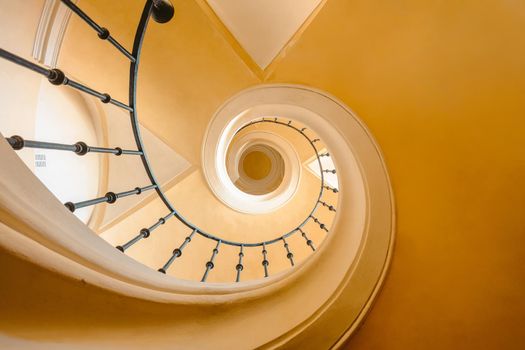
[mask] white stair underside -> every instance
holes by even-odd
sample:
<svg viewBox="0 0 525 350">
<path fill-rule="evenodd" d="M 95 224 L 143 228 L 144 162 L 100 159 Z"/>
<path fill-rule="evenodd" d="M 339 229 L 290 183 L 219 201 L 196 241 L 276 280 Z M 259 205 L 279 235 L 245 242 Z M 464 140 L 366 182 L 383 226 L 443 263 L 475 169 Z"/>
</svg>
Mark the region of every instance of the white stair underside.
<svg viewBox="0 0 525 350">
<path fill-rule="evenodd" d="M 248 1 L 230 0 L 207 0 L 209 5 L 227 28 L 246 51 L 258 65 L 261 69 L 265 69 L 279 53 L 319 4 L 322 0 L 252 0 Z"/>
</svg>

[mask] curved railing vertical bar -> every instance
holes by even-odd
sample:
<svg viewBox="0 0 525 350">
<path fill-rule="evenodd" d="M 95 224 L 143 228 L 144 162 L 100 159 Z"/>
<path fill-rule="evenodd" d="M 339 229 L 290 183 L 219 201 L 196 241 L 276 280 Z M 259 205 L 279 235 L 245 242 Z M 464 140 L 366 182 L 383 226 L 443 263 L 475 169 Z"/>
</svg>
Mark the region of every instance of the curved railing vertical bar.
<svg viewBox="0 0 525 350">
<path fill-rule="evenodd" d="M 104 203 L 114 204 L 119 198 L 139 194 L 153 189 L 170 212 L 147 228 L 141 229 L 138 234 L 129 241 L 115 248 L 123 252 L 141 240 L 149 237 L 153 231 L 166 222 L 170 217 L 175 217 L 191 230 L 191 234 L 187 236 L 180 246 L 173 250 L 172 255 L 159 271 L 165 274 L 174 261 L 181 256 L 184 248 L 196 233 L 203 237 L 217 242 L 210 259 L 205 265 L 206 269 L 200 282 L 205 282 L 214 265 L 214 260 L 221 244 L 240 247 L 238 264 L 235 266 L 236 274 L 235 282 L 239 282 L 243 265 L 244 248 L 262 247 L 264 272 L 264 278 L 269 276 L 267 252 L 267 246 L 282 241 L 291 266 L 295 266 L 294 256 L 286 239 L 299 231 L 309 247 L 315 252 L 315 245 L 303 229 L 307 222 L 312 220 L 328 233 L 328 228 L 313 215 L 321 205 L 335 212 L 335 207 L 321 200 L 325 189 L 338 193 L 337 189 L 325 185 L 324 173 L 336 171 L 323 169 L 321 158 L 330 154 L 320 154 L 315 144 L 319 139 L 311 139 L 305 132 L 307 128 L 298 128 L 289 121 L 285 123 L 276 118 L 270 119 L 265 118 L 248 123 L 237 130 L 237 133 L 252 125 L 260 123 L 272 123 L 290 128 L 298 132 L 307 140 L 314 152 L 319 167 L 321 184 L 319 194 L 313 207 L 306 218 L 292 230 L 269 240 L 251 243 L 226 240 L 200 229 L 182 216 L 175 208 L 162 190 L 154 174 L 142 140 L 137 110 L 137 91 L 139 68 L 142 48 L 148 24 L 151 16 L 157 23 L 166 23 L 174 16 L 174 10 L 170 0 L 146 0 L 135 35 L 132 52 L 127 51 L 118 41 L 111 36 L 109 30 L 100 26 L 70 0 L 61 0 L 63 4 L 69 8 L 98 33 L 99 38 L 107 41 L 130 60 L 129 91 L 129 106 L 114 99 L 108 94 L 100 92 L 70 79 L 65 73 L 58 69 L 50 69 L 40 66 L 0 48 L 0 57 L 45 76 L 52 85 L 65 85 L 98 98 L 103 103 L 109 103 L 128 111 L 137 150 L 126 150 L 119 147 L 110 148 L 90 146 L 81 141 L 74 144 L 66 144 L 28 140 L 17 135 L 5 138 L 14 150 L 20 150 L 24 148 L 34 148 L 69 151 L 81 156 L 91 153 L 105 153 L 119 156 L 124 155 L 139 156 L 151 184 L 119 193 L 109 192 L 101 197 L 76 203 L 68 202 L 64 204 L 71 212 L 83 207 Z"/>
</svg>

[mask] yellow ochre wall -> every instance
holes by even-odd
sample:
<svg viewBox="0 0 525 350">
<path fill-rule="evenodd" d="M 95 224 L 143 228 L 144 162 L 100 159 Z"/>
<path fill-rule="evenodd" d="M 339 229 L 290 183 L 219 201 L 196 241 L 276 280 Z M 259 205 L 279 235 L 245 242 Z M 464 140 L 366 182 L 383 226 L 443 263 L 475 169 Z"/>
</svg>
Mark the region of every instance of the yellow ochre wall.
<svg viewBox="0 0 525 350">
<path fill-rule="evenodd" d="M 397 209 L 397 236 L 390 272 L 382 291 L 363 327 L 347 345 L 347 349 L 523 349 L 525 345 L 525 81 L 525 1 L 457 1 L 417 0 L 409 1 L 329 0 L 299 41 L 276 66 L 268 81 L 306 84 L 328 91 L 341 99 L 363 119 L 382 148 L 392 180 Z"/>
<path fill-rule="evenodd" d="M 519 0 L 405 1 L 329 0 L 302 35 L 270 68 L 266 82 L 304 84 L 330 92 L 350 106 L 369 127 L 383 151 L 393 184 L 397 210 L 397 238 L 390 271 L 383 289 L 362 328 L 347 344 L 347 349 L 523 349 L 525 345 L 525 214 L 525 22 L 525 3 Z M 191 161 L 198 165 L 203 132 L 213 112 L 228 96 L 261 82 L 235 54 L 221 35 L 192 2 L 176 1 L 178 14 L 170 28 L 179 36 L 161 39 L 162 27 L 154 27 L 145 52 L 162 51 L 160 62 L 145 59 L 141 108 L 152 108 L 152 113 L 140 113 L 145 125 Z M 0 303 L 5 317 L 0 318 L 2 328 L 14 334 L 29 317 L 41 328 L 45 322 L 53 329 L 71 328 L 71 338 L 89 328 L 111 333 L 112 327 L 140 326 L 160 322 L 161 306 L 118 296 L 44 271 L 3 253 L 0 260 L 11 269 L 0 275 Z M 183 134 L 193 135 L 189 142 L 177 142 Z M 74 62 L 64 58 L 62 63 L 72 71 Z M 176 75 L 162 74 L 162 67 L 168 67 Z M 34 338 L 46 338 L 50 334 L 34 332 Z M 116 25 L 115 33 L 122 34 L 126 43 L 126 33 Z M 110 82 L 115 77 L 101 75 L 96 77 Z M 80 81 L 89 81 L 90 77 L 79 72 Z M 170 90 L 156 91 L 158 85 L 170 86 Z M 140 2 L 132 1 L 131 10 L 136 11 Z M 125 90 L 116 90 L 116 97 L 125 96 Z M 128 20 L 134 24 L 139 19 L 136 14 Z M 113 30 L 108 18 L 105 24 Z"/>
</svg>

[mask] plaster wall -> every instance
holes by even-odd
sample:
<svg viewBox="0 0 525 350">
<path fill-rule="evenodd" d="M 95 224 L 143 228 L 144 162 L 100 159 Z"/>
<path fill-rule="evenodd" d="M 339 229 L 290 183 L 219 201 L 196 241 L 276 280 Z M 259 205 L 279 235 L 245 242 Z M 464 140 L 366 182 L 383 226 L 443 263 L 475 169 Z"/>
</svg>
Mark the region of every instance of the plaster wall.
<svg viewBox="0 0 525 350">
<path fill-rule="evenodd" d="M 523 242 L 525 231 L 525 137 L 525 42 L 522 37 L 525 26 L 525 7 L 522 1 L 407 1 L 329 0 L 296 44 L 276 66 L 268 81 L 308 84 L 327 90 L 340 98 L 360 115 L 383 149 L 396 197 L 397 221 L 396 245 L 390 271 L 383 289 L 365 323 L 347 345 L 348 349 L 522 349 L 525 345 L 525 300 L 525 246 Z"/>
<path fill-rule="evenodd" d="M 2 107 L 0 111 L 0 126 L 3 134 L 7 136 L 17 135 L 28 135 L 24 137 L 34 137 L 36 109 L 41 78 L 34 73 L 18 67 L 7 61 L 1 59 L 0 64 L 0 103 Z M 35 34 L 44 0 L 16 1 L 0 0 L 0 22 L 4 32 L 0 37 L 0 47 L 19 55 L 27 57 L 31 55 Z M 24 150 L 19 154 L 29 168 L 34 169 L 34 152 L 30 150 Z M 24 14 L 18 18 L 12 16 L 13 12 Z"/>
</svg>

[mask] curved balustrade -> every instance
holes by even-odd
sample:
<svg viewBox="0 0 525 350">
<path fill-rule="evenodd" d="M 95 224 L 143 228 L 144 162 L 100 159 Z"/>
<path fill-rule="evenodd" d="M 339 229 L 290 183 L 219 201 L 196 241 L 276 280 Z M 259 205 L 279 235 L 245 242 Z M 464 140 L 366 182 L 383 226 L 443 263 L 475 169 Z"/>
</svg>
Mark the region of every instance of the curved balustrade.
<svg viewBox="0 0 525 350">
<path fill-rule="evenodd" d="M 141 50 L 150 16 L 158 23 L 165 23 L 173 17 L 174 9 L 168 0 L 147 0 L 137 28 L 132 51 L 130 52 L 111 36 L 109 30 L 97 24 L 75 4 L 68 0 L 60 0 L 93 29 L 101 40 L 106 40 L 130 60 L 129 100 L 127 104 L 115 100 L 107 93 L 103 93 L 70 79 L 65 73 L 58 69 L 48 69 L 33 63 L 0 48 L 0 57 L 31 70 L 46 77 L 54 85 L 66 85 L 97 98 L 103 103 L 110 103 L 130 112 L 131 122 L 137 150 L 125 150 L 119 147 L 111 148 L 89 146 L 81 141 L 72 145 L 29 140 L 16 135 L 5 139 L 15 151 L 25 148 L 37 148 L 75 152 L 78 155 L 84 155 L 90 152 L 120 155 L 135 155 L 140 157 L 151 184 L 121 193 L 109 192 L 101 197 L 77 203 L 68 202 L 64 205 L 72 212 L 79 208 L 102 203 L 112 204 L 121 198 L 135 194 L 139 195 L 149 190 L 154 190 L 170 212 L 149 227 L 141 229 L 137 235 L 127 242 L 115 247 L 122 252 L 150 236 L 157 227 L 165 224 L 169 218 L 174 217 L 190 229 L 191 233 L 185 238 L 179 247 L 174 249 L 172 255 L 158 271 L 165 274 L 173 263 L 182 256 L 183 249 L 189 244 L 196 233 L 205 238 L 216 242 L 209 259 L 206 263 L 201 282 L 205 282 L 215 266 L 215 260 L 220 251 L 221 244 L 239 247 L 238 263 L 232 268 L 236 276 L 235 281 L 239 282 L 244 269 L 243 258 L 247 248 L 261 248 L 261 263 L 264 269 L 264 277 L 268 277 L 270 262 L 267 247 L 279 243 L 283 244 L 285 257 L 289 260 L 291 267 L 295 266 L 294 254 L 286 238 L 299 233 L 313 252 L 317 249 L 305 230 L 305 226 L 310 220 L 318 225 L 320 229 L 327 233 L 329 232 L 327 225 L 319 220 L 315 214 L 321 206 L 331 212 L 336 212 L 334 205 L 325 201 L 322 196 L 326 190 L 338 194 L 338 189 L 328 186 L 325 182 L 325 174 L 336 174 L 336 169 L 323 169 L 321 157 L 331 157 L 328 152 L 320 153 L 316 146 L 322 140 L 308 136 L 309 130 L 305 127 L 296 126 L 291 120 L 282 121 L 277 118 L 264 118 L 252 121 L 241 127 L 237 132 L 258 124 L 268 123 L 293 130 L 301 135 L 309 144 L 319 167 L 320 182 L 318 195 L 309 214 L 296 226 L 291 230 L 277 235 L 273 239 L 257 242 L 242 242 L 223 239 L 219 235 L 206 232 L 184 218 L 169 201 L 156 179 L 144 148 L 136 110 L 137 102 L 137 84 Z"/>
</svg>

